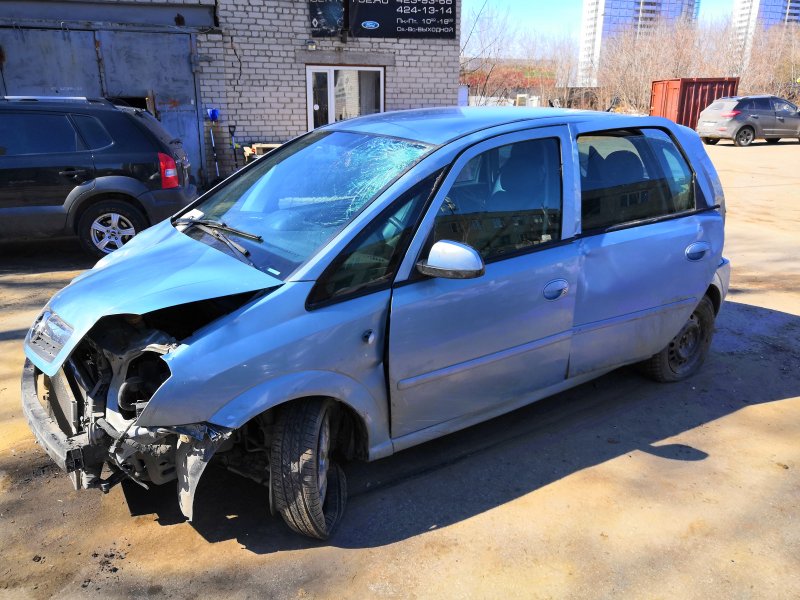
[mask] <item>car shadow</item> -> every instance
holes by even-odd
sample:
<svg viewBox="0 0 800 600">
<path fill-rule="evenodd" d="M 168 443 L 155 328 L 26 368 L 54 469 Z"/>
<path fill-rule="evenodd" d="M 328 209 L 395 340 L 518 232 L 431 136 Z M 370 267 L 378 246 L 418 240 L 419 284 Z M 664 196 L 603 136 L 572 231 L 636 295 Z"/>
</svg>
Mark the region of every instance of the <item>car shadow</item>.
<svg viewBox="0 0 800 600">
<path fill-rule="evenodd" d="M 329 545 L 349 549 L 382 546 L 465 520 L 538 490 L 583 469 L 636 452 L 644 452 L 666 461 L 703 461 L 708 452 L 670 439 L 753 404 L 778 401 L 800 395 L 800 347 L 800 317 L 735 302 L 727 302 L 717 321 L 717 331 L 710 356 L 700 373 L 685 382 L 659 385 L 644 378 L 633 368 L 623 368 L 593 381 L 495 419 L 371 463 L 354 463 L 345 466 L 351 498 L 339 530 L 326 542 L 305 539 L 289 531 L 279 517 L 268 518 L 268 489 L 210 464 L 196 494 L 193 528 L 210 543 L 233 539 L 258 554 Z M 150 492 L 129 485 L 126 494 L 133 514 L 156 514 L 158 521 L 166 526 L 184 520 L 178 509 L 172 484 Z"/>
</svg>

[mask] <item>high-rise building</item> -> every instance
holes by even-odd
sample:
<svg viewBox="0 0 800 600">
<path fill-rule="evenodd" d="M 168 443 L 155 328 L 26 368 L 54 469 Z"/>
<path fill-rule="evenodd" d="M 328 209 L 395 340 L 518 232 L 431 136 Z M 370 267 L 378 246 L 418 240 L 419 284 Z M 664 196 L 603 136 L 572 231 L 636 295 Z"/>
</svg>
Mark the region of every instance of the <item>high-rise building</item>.
<svg viewBox="0 0 800 600">
<path fill-rule="evenodd" d="M 749 56 L 756 30 L 760 27 L 767 27 L 782 23 L 800 23 L 800 0 L 734 0 L 733 13 L 733 25 L 737 33 L 745 55 Z"/>
<path fill-rule="evenodd" d="M 578 86 L 596 86 L 597 69 L 604 41 L 613 36 L 627 30 L 646 31 L 662 21 L 673 22 L 682 18 L 696 20 L 701 0 L 584 0 L 579 46 Z M 800 2 L 800 0 L 787 0 L 793 2 Z"/>
</svg>

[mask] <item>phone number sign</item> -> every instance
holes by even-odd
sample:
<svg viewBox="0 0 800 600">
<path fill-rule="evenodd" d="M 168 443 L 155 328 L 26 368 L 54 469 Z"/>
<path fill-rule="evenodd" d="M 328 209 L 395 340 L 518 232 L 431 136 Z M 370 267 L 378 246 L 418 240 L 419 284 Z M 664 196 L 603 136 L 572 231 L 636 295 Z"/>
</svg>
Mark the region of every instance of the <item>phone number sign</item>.
<svg viewBox="0 0 800 600">
<path fill-rule="evenodd" d="M 349 19 L 350 31 L 354 37 L 415 38 L 433 38 L 456 39 L 456 0 L 349 0 Z"/>
</svg>

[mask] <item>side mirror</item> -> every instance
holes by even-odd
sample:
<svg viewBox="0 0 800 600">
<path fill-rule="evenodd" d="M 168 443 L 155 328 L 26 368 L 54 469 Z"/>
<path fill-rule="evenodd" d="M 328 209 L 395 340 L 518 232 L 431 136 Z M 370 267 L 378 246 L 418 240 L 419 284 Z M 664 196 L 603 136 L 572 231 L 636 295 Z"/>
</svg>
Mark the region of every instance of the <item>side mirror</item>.
<svg viewBox="0 0 800 600">
<path fill-rule="evenodd" d="M 479 277 L 485 273 L 484 263 L 479 253 L 470 246 L 449 240 L 440 240 L 433 245 L 427 259 L 419 261 L 416 266 L 419 272 L 428 276 L 452 279 L 466 279 Z"/>
</svg>

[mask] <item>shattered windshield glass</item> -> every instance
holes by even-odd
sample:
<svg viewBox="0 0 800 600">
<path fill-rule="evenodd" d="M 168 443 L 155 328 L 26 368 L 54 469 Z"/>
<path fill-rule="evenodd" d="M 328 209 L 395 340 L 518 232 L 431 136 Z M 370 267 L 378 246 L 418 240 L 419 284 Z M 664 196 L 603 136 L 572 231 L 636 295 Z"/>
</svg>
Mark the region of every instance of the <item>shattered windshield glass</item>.
<svg viewBox="0 0 800 600">
<path fill-rule="evenodd" d="M 312 133 L 260 159 L 256 164 L 181 217 L 214 221 L 259 236 L 261 240 L 233 238 L 248 251 L 248 259 L 259 269 L 283 280 L 338 232 L 388 184 L 406 171 L 431 148 L 426 144 L 386 137 L 345 132 L 322 132 Z M 219 248 L 219 242 L 208 234 L 208 227 L 181 227 L 187 235 Z"/>
</svg>

